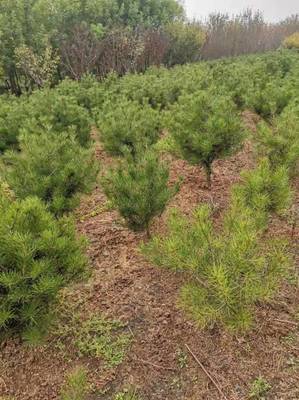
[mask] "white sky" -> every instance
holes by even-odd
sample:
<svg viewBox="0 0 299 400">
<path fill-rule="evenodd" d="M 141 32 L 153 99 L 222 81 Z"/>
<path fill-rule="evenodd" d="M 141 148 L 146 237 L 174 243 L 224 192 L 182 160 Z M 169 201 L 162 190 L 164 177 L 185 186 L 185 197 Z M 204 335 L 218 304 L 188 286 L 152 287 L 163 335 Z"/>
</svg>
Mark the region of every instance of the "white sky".
<svg viewBox="0 0 299 400">
<path fill-rule="evenodd" d="M 290 15 L 299 13 L 299 0 L 183 0 L 189 18 L 205 18 L 212 12 L 217 11 L 226 12 L 230 14 L 235 14 L 249 7 L 263 11 L 266 20 L 273 21 L 281 20 Z"/>
</svg>

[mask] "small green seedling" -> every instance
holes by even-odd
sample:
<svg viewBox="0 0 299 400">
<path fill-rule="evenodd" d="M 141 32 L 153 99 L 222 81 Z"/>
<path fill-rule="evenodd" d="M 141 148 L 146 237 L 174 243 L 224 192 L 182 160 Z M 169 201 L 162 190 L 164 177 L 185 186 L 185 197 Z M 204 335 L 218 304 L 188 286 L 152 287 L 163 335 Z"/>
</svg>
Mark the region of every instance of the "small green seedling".
<svg viewBox="0 0 299 400">
<path fill-rule="evenodd" d="M 266 395 L 271 388 L 271 386 L 263 377 L 259 377 L 252 382 L 249 394 L 249 398 L 252 399 L 264 400 L 266 399 Z"/>
<path fill-rule="evenodd" d="M 90 388 L 87 379 L 87 370 L 83 367 L 78 367 L 69 374 L 66 381 L 61 393 L 61 400 L 85 400 L 87 395 Z"/>
</svg>

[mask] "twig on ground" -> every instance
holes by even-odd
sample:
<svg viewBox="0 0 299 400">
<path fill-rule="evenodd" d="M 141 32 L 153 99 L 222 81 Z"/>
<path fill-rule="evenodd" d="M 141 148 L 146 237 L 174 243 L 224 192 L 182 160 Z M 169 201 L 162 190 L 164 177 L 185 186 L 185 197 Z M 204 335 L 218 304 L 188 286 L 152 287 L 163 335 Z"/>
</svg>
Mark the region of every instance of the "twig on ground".
<svg viewBox="0 0 299 400">
<path fill-rule="evenodd" d="M 273 319 L 273 321 L 280 322 L 280 323 L 293 325 L 298 327 L 299 325 L 299 323 L 293 321 L 285 320 L 277 319 Z"/>
<path fill-rule="evenodd" d="M 128 328 L 132 337 L 135 338 L 135 337 L 134 333 L 129 325 L 128 324 Z"/>
<path fill-rule="evenodd" d="M 204 372 L 214 385 L 223 399 L 228 400 L 215 380 L 207 370 L 204 366 L 199 360 L 196 355 L 195 355 L 187 344 L 185 344 L 185 345 L 187 349 L 194 359 Z"/>
<path fill-rule="evenodd" d="M 144 364 L 152 366 L 158 369 L 162 369 L 171 371 L 175 371 L 175 369 L 173 368 L 160 365 L 153 363 L 149 361 L 144 360 L 139 358 L 135 358 L 135 361 L 140 362 Z"/>
</svg>

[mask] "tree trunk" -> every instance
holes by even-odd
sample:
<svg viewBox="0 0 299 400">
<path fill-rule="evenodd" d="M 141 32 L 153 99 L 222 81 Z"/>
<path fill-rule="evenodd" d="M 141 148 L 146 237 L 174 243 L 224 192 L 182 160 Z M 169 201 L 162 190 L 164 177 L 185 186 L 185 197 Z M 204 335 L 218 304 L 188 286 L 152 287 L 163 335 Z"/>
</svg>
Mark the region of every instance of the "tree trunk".
<svg viewBox="0 0 299 400">
<path fill-rule="evenodd" d="M 18 96 L 20 96 L 22 93 L 21 89 L 19 85 L 17 75 L 15 71 L 13 70 L 11 71 L 10 71 L 8 79 L 10 87 L 11 92 L 15 95 Z"/>
<path fill-rule="evenodd" d="M 212 165 L 210 164 L 205 164 L 204 167 L 206 175 L 207 181 L 208 190 L 209 189 L 211 189 L 212 181 Z"/>
<path fill-rule="evenodd" d="M 150 226 L 149 225 L 151 224 L 148 224 L 146 228 L 146 235 L 148 240 L 152 239 L 151 238 Z"/>
</svg>

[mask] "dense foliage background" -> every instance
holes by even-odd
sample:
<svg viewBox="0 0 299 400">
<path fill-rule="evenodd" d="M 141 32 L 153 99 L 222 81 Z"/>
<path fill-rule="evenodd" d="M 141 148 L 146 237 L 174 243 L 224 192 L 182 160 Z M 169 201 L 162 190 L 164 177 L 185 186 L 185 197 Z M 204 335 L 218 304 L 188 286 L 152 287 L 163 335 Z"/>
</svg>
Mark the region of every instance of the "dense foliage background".
<svg viewBox="0 0 299 400">
<path fill-rule="evenodd" d="M 213 14 L 204 22 L 187 21 L 182 4 L 176 0 L 78 0 L 74 1 L 58 0 L 2 0 L 0 6 L 0 82 L 2 91 L 9 91 L 18 95 L 36 88 L 54 84 L 66 76 L 79 80 L 84 74 L 92 73 L 101 78 L 113 71 L 120 75 L 130 72 L 142 72 L 152 65 L 162 65 L 171 66 L 199 60 L 201 58 L 207 59 L 265 51 L 278 48 L 286 37 L 297 32 L 299 28 L 298 16 L 293 16 L 280 23 L 270 24 L 265 22 L 261 13 L 248 10 L 232 19 L 226 14 Z M 296 42 L 296 35 L 284 44 L 291 48 Z"/>
</svg>

